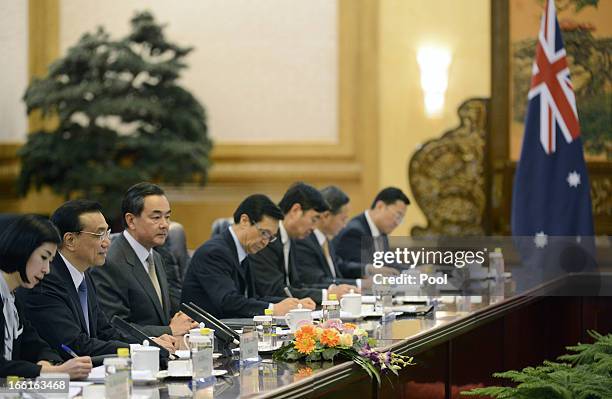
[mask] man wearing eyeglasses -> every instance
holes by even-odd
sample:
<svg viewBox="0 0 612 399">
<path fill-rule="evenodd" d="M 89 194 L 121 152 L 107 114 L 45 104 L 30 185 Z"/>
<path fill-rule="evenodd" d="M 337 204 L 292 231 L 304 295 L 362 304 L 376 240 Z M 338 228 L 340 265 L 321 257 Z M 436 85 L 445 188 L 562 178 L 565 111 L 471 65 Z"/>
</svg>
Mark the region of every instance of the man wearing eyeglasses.
<svg viewBox="0 0 612 399">
<path fill-rule="evenodd" d="M 275 241 L 280 219 L 284 218 L 279 209 L 266 195 L 255 194 L 248 197 L 238 206 L 233 216 L 234 223 L 225 230 L 215 235 L 196 250 L 186 273 L 182 294 L 182 302 L 193 302 L 217 318 L 232 318 L 251 317 L 264 314 L 265 309 L 272 308 L 274 315 L 284 315 L 290 310 L 297 307 L 301 302 L 304 307 L 314 308 L 314 303 L 310 300 L 300 300 L 292 298 L 256 295 L 253 276 L 248 255 L 253 255 L 265 248 L 269 243 Z"/>
<path fill-rule="evenodd" d="M 56 210 L 51 217 L 52 222 L 56 225 L 62 237 L 62 243 L 51 265 L 51 271 L 35 290 L 20 290 L 18 294 L 25 305 L 27 317 L 34 325 L 42 338 L 61 354 L 64 359 L 70 359 L 70 355 L 61 349 L 61 345 L 66 345 L 79 355 L 97 356 L 116 353 L 117 348 L 129 347 L 129 343 L 135 343 L 132 337 L 124 335 L 110 325 L 106 316 L 100 308 L 95 288 L 87 271 L 92 268 L 102 266 L 105 262 L 110 241 L 110 229 L 97 202 L 85 200 L 73 200 L 65 203 Z M 174 337 L 164 336 L 154 340 L 169 350 L 173 350 Z"/>
<path fill-rule="evenodd" d="M 296 258 L 295 240 L 307 238 L 313 231 L 320 218 L 321 213 L 326 211 L 330 208 L 317 189 L 305 183 L 299 182 L 294 184 L 288 189 L 279 203 L 279 207 L 283 213 L 283 220 L 279 224 L 279 230 L 278 239 L 266 248 L 255 255 L 250 256 L 250 263 L 254 271 L 256 289 L 258 295 L 293 296 L 300 298 L 310 298 L 320 304 L 328 294 L 335 294 L 339 298 L 353 287 L 346 284 L 337 285 L 332 283 L 328 287 L 322 288 L 317 285 L 306 284 L 302 278 L 303 265 L 299 264 Z"/>
<path fill-rule="evenodd" d="M 149 335 L 156 336 L 164 334 L 182 336 L 192 328 L 197 327 L 197 323 L 181 312 L 177 312 L 171 319 L 172 310 L 169 292 L 169 285 L 162 257 L 154 248 L 164 244 L 168 234 L 171 210 L 164 192 L 159 186 L 145 181 L 129 188 L 123 198 L 121 209 L 125 229 L 110 245 L 105 265 L 91 271 L 91 277 L 95 284 L 102 308 L 109 319 L 115 316 L 122 318 Z"/>
<path fill-rule="evenodd" d="M 374 269 L 372 265 L 373 256 L 375 251 L 390 251 L 388 236 L 395 228 L 401 224 L 405 215 L 407 206 L 411 203 L 408 198 L 399 188 L 387 187 L 379 192 L 372 203 L 371 208 L 350 220 L 346 227 L 333 239 L 332 243 L 339 260 L 339 266 L 344 276 L 352 278 L 361 278 L 376 273 L 391 275 L 400 273 L 395 269 L 386 267 Z"/>
</svg>

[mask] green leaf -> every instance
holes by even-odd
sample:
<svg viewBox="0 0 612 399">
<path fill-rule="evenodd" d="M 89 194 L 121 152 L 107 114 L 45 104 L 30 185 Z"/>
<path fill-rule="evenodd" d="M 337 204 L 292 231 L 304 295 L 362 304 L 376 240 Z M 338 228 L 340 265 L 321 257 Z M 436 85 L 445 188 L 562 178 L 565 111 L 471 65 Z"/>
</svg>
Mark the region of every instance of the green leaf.
<svg viewBox="0 0 612 399">
<path fill-rule="evenodd" d="M 339 353 L 339 351 L 333 348 L 328 348 L 322 351 L 322 356 L 324 360 L 333 360 L 335 356 Z"/>
<path fill-rule="evenodd" d="M 542 365 L 535 367 L 527 367 L 519 371 L 508 371 L 494 374 L 495 377 L 508 379 L 514 383 L 514 387 L 490 387 L 474 389 L 461 394 L 469 396 L 479 395 L 497 398 L 508 398 L 534 399 L 538 398 L 597 399 L 611 398 L 612 388 L 612 353 L 610 353 L 610 343 L 611 335 L 603 336 L 592 332 L 595 342 L 592 344 L 580 344 L 567 348 L 575 354 L 560 356 L 560 360 L 571 360 L 573 364 L 544 361 Z"/>
<path fill-rule="evenodd" d="M 60 124 L 52 130 L 30 134 L 27 142 L 19 152 L 22 167 L 17 186 L 19 194 L 24 196 L 31 190 L 46 186 L 64 198 L 87 197 L 99 199 L 110 219 L 117 217 L 121 199 L 126 188 L 137 182 L 145 180 L 178 185 L 190 182 L 205 184 L 211 164 L 209 160 L 212 142 L 208 136 L 205 109 L 193 95 L 179 85 L 179 79 L 186 66 L 184 58 L 192 49 L 176 45 L 166 40 L 163 26 L 157 23 L 149 12 L 137 13 L 132 20 L 132 30 L 126 37 L 114 39 L 102 28 L 82 35 L 78 42 L 69 48 L 63 57 L 53 62 L 44 78 L 32 80 L 24 95 L 27 112 L 40 111 L 44 117 L 55 116 Z"/>
</svg>

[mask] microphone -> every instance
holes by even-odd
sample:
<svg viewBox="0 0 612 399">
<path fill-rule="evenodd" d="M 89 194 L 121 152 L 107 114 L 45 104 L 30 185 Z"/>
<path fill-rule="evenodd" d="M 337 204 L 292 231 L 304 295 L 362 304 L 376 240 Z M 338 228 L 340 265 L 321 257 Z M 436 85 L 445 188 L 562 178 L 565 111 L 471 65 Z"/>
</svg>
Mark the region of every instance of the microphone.
<svg viewBox="0 0 612 399">
<path fill-rule="evenodd" d="M 188 303 L 190 304 L 181 303 L 181 310 L 190 317 L 198 322 L 202 322 L 209 327 L 213 328 L 215 332 L 215 336 L 221 341 L 227 345 L 232 343 L 238 346 L 240 343 L 240 335 L 224 323 L 192 302 Z"/>
<path fill-rule="evenodd" d="M 130 335 L 141 343 L 145 340 L 149 341 L 150 345 L 160 348 L 160 356 L 168 358 L 171 360 L 175 360 L 176 359 L 175 355 L 171 354 L 167 349 L 158 344 L 154 341 L 142 331 L 124 320 L 115 315 L 111 320 L 111 324 L 125 334 Z"/>
</svg>

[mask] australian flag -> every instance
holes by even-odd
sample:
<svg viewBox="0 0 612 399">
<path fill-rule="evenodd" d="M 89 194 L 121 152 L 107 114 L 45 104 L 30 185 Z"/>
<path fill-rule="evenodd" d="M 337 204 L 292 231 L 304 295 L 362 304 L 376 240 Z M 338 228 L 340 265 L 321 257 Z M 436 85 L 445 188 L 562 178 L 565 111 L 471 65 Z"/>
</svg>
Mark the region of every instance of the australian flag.
<svg viewBox="0 0 612 399">
<path fill-rule="evenodd" d="M 549 236 L 594 236 L 589 182 L 583 154 L 577 109 L 564 46 L 555 10 L 554 0 L 547 0 L 539 32 L 533 68 L 521 155 L 515 176 L 512 209 L 512 232 L 514 236 L 529 236 L 545 244 Z"/>
</svg>

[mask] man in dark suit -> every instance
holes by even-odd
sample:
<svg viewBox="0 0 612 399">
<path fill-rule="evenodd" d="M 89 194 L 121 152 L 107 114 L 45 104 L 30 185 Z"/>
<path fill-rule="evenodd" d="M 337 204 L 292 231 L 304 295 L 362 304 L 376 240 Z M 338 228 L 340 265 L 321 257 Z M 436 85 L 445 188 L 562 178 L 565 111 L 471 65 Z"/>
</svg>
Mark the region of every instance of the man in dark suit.
<svg viewBox="0 0 612 399">
<path fill-rule="evenodd" d="M 391 274 L 398 274 L 397 270 L 387 267 L 374 269 L 372 265 L 374 251 L 389 251 L 389 243 L 387 235 L 391 233 L 402 222 L 405 215 L 407 206 L 411 203 L 408 198 L 399 188 L 387 187 L 378 193 L 372 204 L 370 209 L 353 218 L 347 225 L 333 240 L 336 255 L 341 259 L 340 264 L 341 271 L 345 277 L 360 278 L 374 273 Z"/>
<path fill-rule="evenodd" d="M 305 284 L 315 286 L 327 287 L 331 284 L 350 284 L 355 292 L 359 292 L 362 285 L 362 279 L 345 278 L 338 266 L 338 261 L 333 246 L 329 244 L 331 239 L 345 226 L 348 219 L 348 207 L 350 199 L 342 190 L 335 186 L 328 186 L 320 191 L 330 209 L 322 213 L 314 231 L 304 239 L 295 241 L 296 261 L 300 268 L 301 281 Z"/>
<path fill-rule="evenodd" d="M 168 232 L 171 208 L 163 190 L 155 184 L 143 182 L 128 188 L 122 202 L 122 213 L 125 230 L 110 244 L 105 266 L 91 270 L 90 275 L 97 289 L 99 302 L 108 319 L 117 316 L 135 325 L 148 335 L 157 336 L 164 334 L 181 336 L 198 325 L 186 315 L 179 311 L 170 321 L 171 308 L 168 283 L 162 257 L 154 248 L 165 243 Z"/>
<path fill-rule="evenodd" d="M 279 206 L 285 218 L 279 224 L 278 239 L 256 254 L 250 257 L 250 264 L 254 271 L 256 292 L 260 296 L 294 296 L 298 298 L 311 298 L 319 305 L 328 294 L 336 294 L 339 299 L 344 293 L 351 291 L 351 287 L 343 284 L 339 285 L 331 284 L 326 288 L 314 287 L 303 283 L 301 276 L 301 267 L 295 258 L 295 239 L 302 239 L 308 236 L 313 230 L 322 212 L 328 211 L 328 206 L 318 190 L 309 185 L 299 182 L 291 186 L 280 201 Z"/>
<path fill-rule="evenodd" d="M 67 345 L 80 355 L 93 356 L 116 353 L 117 348 L 126 347 L 135 342 L 133 338 L 122 334 L 109 324 L 108 320 L 99 307 L 95 288 L 86 271 L 91 267 L 100 266 L 104 264 L 110 241 L 110 231 L 98 203 L 86 200 L 73 200 L 65 203 L 53 213 L 51 220 L 58 228 L 62 237 L 62 243 L 52 264 L 51 271 L 35 290 L 19 289 L 18 295 L 23 303 L 27 317 L 36 328 L 40 336 L 62 355 L 63 359 L 70 359 L 70 355 L 61 350 L 61 344 Z M 175 340 L 168 335 L 154 340 L 171 351 Z"/>
<path fill-rule="evenodd" d="M 301 302 L 305 307 L 314 308 L 313 301 L 282 297 L 260 296 L 256 295 L 253 276 L 247 255 L 252 255 L 263 249 L 276 237 L 279 221 L 283 216 L 277 206 L 266 195 L 257 194 L 247 197 L 238 207 L 233 215 L 234 223 L 198 248 L 192 258 L 186 276 L 182 294 L 182 302 L 193 302 L 218 318 L 229 318 L 250 317 L 264 314 L 265 309 L 271 308 L 276 315 L 284 315 Z"/>
</svg>

